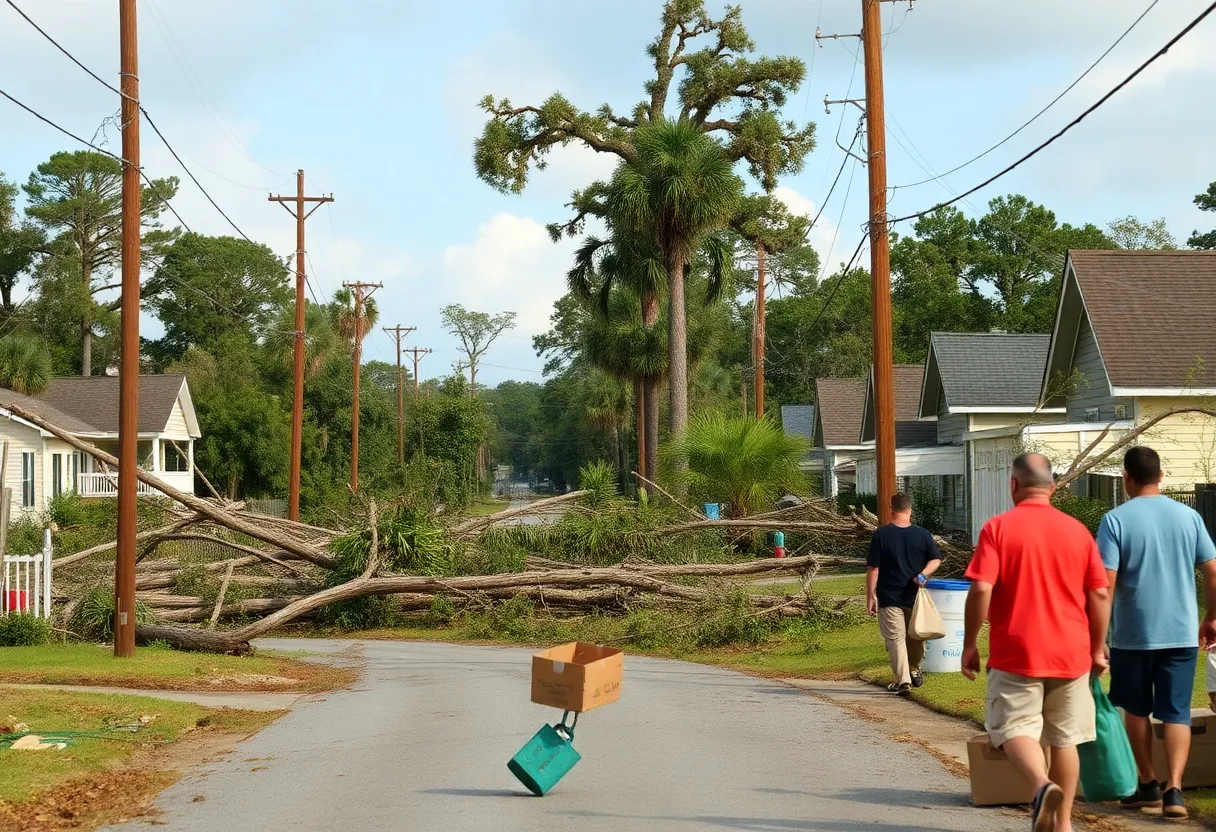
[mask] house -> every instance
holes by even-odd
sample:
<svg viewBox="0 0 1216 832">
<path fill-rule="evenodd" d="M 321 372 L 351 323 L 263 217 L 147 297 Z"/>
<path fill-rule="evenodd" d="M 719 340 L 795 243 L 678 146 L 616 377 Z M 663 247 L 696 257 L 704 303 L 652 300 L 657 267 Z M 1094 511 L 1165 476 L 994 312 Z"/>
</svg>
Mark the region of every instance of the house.
<svg viewBox="0 0 1216 832">
<path fill-rule="evenodd" d="M 977 516 L 987 519 L 1008 502 L 1008 478 L 999 465 L 998 483 L 989 483 L 986 478 L 993 474 L 993 457 L 975 454 L 973 441 L 967 437 L 991 435 L 985 431 L 1023 427 L 1040 422 L 1063 419 L 1064 407 L 1039 407 L 1042 380 L 1051 339 L 1049 335 L 992 333 L 932 333 L 925 365 L 917 415 L 923 419 L 936 418 L 936 443 L 963 448 L 963 473 L 940 483 L 944 514 L 948 528 L 971 531 L 974 539 L 983 523 L 975 526 L 970 506 L 982 504 Z M 984 499 L 995 500 L 994 505 L 982 506 Z"/>
<path fill-rule="evenodd" d="M 107 472 L 89 456 L 11 413 L 6 406 L 16 405 L 100 449 L 117 456 L 118 444 L 119 379 L 113 376 L 53 378 L 45 394 L 35 397 L 0 389 L 0 438 L 8 442 L 8 467 L 3 471 L 4 485 L 13 489 L 12 509 L 29 512 L 44 510 L 50 499 L 70 491 L 85 497 L 114 497 L 118 493 L 115 472 Z M 179 490 L 194 493 L 194 443 L 201 435 L 187 381 L 183 375 L 145 375 L 140 377 L 140 398 L 138 418 L 138 450 L 140 466 Z M 140 482 L 138 492 L 151 494 L 152 490 Z"/>
<path fill-rule="evenodd" d="M 964 457 L 962 448 L 950 443 L 939 442 L 936 414 L 921 419 L 920 404 L 925 368 L 921 365 L 894 365 L 895 457 L 897 487 L 908 494 L 918 490 L 928 490 L 943 508 L 941 521 L 945 529 L 958 529 L 956 504 L 958 488 L 964 473 Z M 857 466 L 857 489 L 859 493 L 877 493 L 875 446 L 874 380 L 872 369 L 866 387 L 866 396 L 863 412 L 861 438 L 868 448 L 859 456 Z"/>
<path fill-rule="evenodd" d="M 965 435 L 974 458 L 972 529 L 1009 506 L 1008 483 L 1012 457 L 1025 450 L 1041 451 L 1061 470 L 1096 441 L 1095 452 L 1118 441 L 1126 432 L 1176 408 L 1211 407 L 1216 400 L 1216 370 L 1207 365 L 1216 355 L 1216 251 L 1069 251 L 1065 262 L 1061 290 L 1036 404 L 1057 414 L 1056 420 L 973 431 Z M 1170 414 L 1139 437 L 1161 454 L 1165 488 L 1184 490 L 1216 478 L 1216 420 L 1201 413 Z M 1123 498 L 1118 455 L 1077 481 L 1077 493 L 1115 504 Z"/>
<path fill-rule="evenodd" d="M 783 432 L 788 436 L 799 438 L 807 442 L 808 448 L 800 466 L 805 474 L 817 480 L 822 474 L 823 458 L 822 451 L 815 446 L 816 409 L 815 405 L 782 405 L 780 409 Z"/>
<path fill-rule="evenodd" d="M 855 485 L 857 456 L 871 447 L 863 443 L 860 437 L 867 382 L 864 377 L 851 378 L 824 378 L 816 380 L 816 398 L 813 445 L 822 454 L 823 494 L 828 497 L 834 497 L 842 491 L 852 491 Z"/>
</svg>

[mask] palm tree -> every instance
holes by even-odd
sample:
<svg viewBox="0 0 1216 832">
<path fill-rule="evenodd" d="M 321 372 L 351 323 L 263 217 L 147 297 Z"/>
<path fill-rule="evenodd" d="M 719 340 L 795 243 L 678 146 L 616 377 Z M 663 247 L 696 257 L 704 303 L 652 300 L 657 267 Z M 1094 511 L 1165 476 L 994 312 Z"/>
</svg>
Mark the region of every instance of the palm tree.
<svg viewBox="0 0 1216 832">
<path fill-rule="evenodd" d="M 315 378 L 328 361 L 340 353 L 340 339 L 331 322 L 331 317 L 326 307 L 306 302 L 305 313 L 305 380 Z M 295 312 L 293 307 L 285 307 L 279 314 L 267 340 L 267 348 L 288 370 L 292 367 L 294 359 L 295 329 Z"/>
<path fill-rule="evenodd" d="M 349 289 L 344 288 L 337 291 L 329 308 L 333 328 L 352 350 L 363 342 L 366 337 L 378 322 L 378 308 L 374 299 L 364 299 L 361 305 L 361 311 L 356 322 L 354 295 Z"/>
<path fill-rule="evenodd" d="M 37 395 L 45 392 L 52 374 L 52 364 L 50 355 L 44 344 L 37 340 L 19 335 L 12 335 L 0 340 L 0 387 L 6 388 L 23 395 Z"/>
<path fill-rule="evenodd" d="M 661 121 L 640 127 L 634 134 L 636 157 L 619 165 L 605 193 L 605 208 L 615 228 L 653 238 L 666 273 L 670 302 L 669 325 L 669 370 L 670 424 L 674 433 L 681 433 L 688 424 L 688 369 L 685 282 L 696 248 L 708 242 L 712 274 L 725 275 L 732 257 L 728 244 L 711 235 L 729 224 L 741 197 L 743 186 L 721 146 L 691 121 Z M 711 282 L 711 289 L 721 290 L 721 279 Z"/>
<path fill-rule="evenodd" d="M 688 427 L 668 448 L 668 458 L 675 476 L 694 498 L 728 503 L 730 516 L 744 517 L 766 509 L 787 492 L 806 492 L 807 480 L 800 467 L 806 448 L 804 440 L 789 436 L 771 420 L 748 417 L 731 418 L 720 412 L 711 412 L 696 416 Z"/>
</svg>

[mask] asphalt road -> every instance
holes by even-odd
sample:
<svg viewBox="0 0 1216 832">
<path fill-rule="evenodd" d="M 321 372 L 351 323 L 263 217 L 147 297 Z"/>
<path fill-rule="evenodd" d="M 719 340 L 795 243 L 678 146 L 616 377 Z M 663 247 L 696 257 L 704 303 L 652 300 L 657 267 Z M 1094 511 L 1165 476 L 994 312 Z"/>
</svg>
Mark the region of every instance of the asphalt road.
<svg viewBox="0 0 1216 832">
<path fill-rule="evenodd" d="M 494 831 L 535 830 L 758 830 L 762 832 L 797 830 L 952 830 L 978 832 L 1027 828 L 1026 816 L 971 808 L 963 781 L 951 775 L 917 746 L 892 742 L 881 729 L 840 708 L 781 685 L 700 665 L 627 657 L 621 701 L 583 715 L 574 744 L 584 758 L 546 798 L 531 797 L 512 777 L 504 764 L 544 722 L 561 715 L 529 702 L 529 652 L 520 650 L 408 643 L 367 642 L 365 679 L 351 690 L 301 700 L 291 713 L 237 748 L 228 758 L 187 775 L 160 797 L 156 828 L 168 832 L 263 832 L 267 830 L 394 830 Z M 347 643 L 268 641 L 267 647 L 336 651 Z M 108 832 L 134 832 L 150 821 L 136 821 Z"/>
</svg>

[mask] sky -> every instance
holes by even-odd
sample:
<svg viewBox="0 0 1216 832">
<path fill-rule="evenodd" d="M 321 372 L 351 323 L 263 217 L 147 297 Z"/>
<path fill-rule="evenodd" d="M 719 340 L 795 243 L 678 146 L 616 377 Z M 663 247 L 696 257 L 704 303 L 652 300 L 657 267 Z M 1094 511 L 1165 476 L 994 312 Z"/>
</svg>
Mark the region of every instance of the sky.
<svg viewBox="0 0 1216 832">
<path fill-rule="evenodd" d="M 574 146 L 556 150 L 522 195 L 502 195 L 475 177 L 471 147 L 485 120 L 477 102 L 488 93 L 524 105 L 559 90 L 585 110 L 606 102 L 626 113 L 641 97 L 648 70 L 644 48 L 657 34 L 660 0 L 622 0 L 612 3 L 524 0 L 441 3 L 418 0 L 258 0 L 139 0 L 141 102 L 210 194 L 245 233 L 284 256 L 295 249 L 294 220 L 266 194 L 295 192 L 295 170 L 304 169 L 308 193 L 335 196 L 308 221 L 309 279 L 317 297 L 332 295 L 344 281 L 379 282 L 380 324 L 418 327 L 405 343 L 435 350 L 420 365 L 423 379 L 448 374 L 460 356 L 458 342 L 442 329 L 438 310 L 452 302 L 485 312 L 515 311 L 519 320 L 485 356 L 479 381 L 544 380 L 530 338 L 547 329 L 552 304 L 562 293 L 575 242 L 551 243 L 544 224 L 567 217 L 569 192 L 611 172 L 614 159 Z M 983 181 L 1071 121 L 1197 16 L 1210 0 L 1034 0 L 920 0 L 883 4 L 891 214 L 914 213 Z M 1165 219 L 1178 241 L 1216 224 L 1191 202 L 1216 176 L 1216 107 L 1216 19 L 1213 15 L 1084 123 L 1017 170 L 959 205 L 974 216 L 995 196 L 1018 192 L 1054 210 L 1060 222 L 1105 224 L 1124 215 Z M 835 137 L 849 144 L 858 111 L 837 105 L 825 114 L 824 98 L 861 98 L 864 84 L 855 38 L 816 42 L 815 34 L 860 32 L 858 0 L 742 0 L 743 17 L 760 54 L 797 56 L 807 63 L 809 79 L 786 107 L 787 118 L 817 124 L 818 145 L 801 172 L 783 179 L 777 194 L 799 213 L 817 213 L 843 160 Z M 117 97 L 69 62 L 5 3 L 0 3 L 0 89 L 83 137 L 118 153 Z M 12 0 L 86 65 L 116 85 L 118 76 L 118 5 L 112 0 Z M 809 238 L 827 264 L 836 268 L 854 251 L 866 218 L 866 169 L 850 161 Z M 0 99 L 0 172 L 20 182 L 51 153 L 75 147 L 73 141 Z M 149 177 L 179 175 L 183 181 L 174 205 L 192 230 L 210 234 L 234 233 L 145 126 L 141 159 Z M 1153 8 L 1127 38 L 1060 102 L 1008 143 L 966 168 L 918 187 L 903 187 L 953 168 L 1007 136 L 1076 79 L 1151 4 Z M 365 359 L 396 360 L 391 337 L 378 331 L 365 344 Z M 145 316 L 144 335 L 156 336 L 158 324 Z"/>
</svg>

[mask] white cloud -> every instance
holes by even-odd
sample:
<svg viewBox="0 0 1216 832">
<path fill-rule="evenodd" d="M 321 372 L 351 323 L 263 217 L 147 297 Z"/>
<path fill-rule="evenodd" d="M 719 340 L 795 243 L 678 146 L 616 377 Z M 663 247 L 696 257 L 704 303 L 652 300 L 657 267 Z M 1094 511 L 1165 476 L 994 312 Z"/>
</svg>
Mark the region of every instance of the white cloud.
<svg viewBox="0 0 1216 832">
<path fill-rule="evenodd" d="M 856 244 L 857 236 L 845 234 L 839 234 L 835 221 L 827 216 L 829 212 L 825 211 L 809 232 L 808 241 L 819 255 L 821 263 L 826 263 L 830 272 L 848 258 L 848 253 Z M 786 204 L 792 213 L 806 216 L 813 219 L 818 212 L 818 208 L 811 199 L 791 187 L 783 185 L 774 189 L 774 195 Z"/>
</svg>

